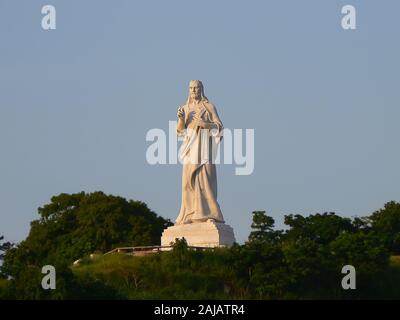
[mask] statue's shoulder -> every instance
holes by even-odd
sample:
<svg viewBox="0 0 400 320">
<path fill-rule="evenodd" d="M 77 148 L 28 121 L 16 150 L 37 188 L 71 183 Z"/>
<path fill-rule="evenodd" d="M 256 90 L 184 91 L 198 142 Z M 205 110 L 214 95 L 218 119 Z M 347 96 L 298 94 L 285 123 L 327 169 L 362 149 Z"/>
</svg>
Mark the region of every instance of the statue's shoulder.
<svg viewBox="0 0 400 320">
<path fill-rule="evenodd" d="M 209 112 L 214 115 L 218 113 L 217 112 L 216 106 L 212 103 L 208 101 L 209 102 L 205 102 L 204 104 L 208 112 Z"/>
<path fill-rule="evenodd" d="M 211 110 L 209 111 L 214 111 L 212 112 L 216 111 L 216 106 L 212 103 L 208 101 L 206 102 L 204 102 L 206 106 Z"/>
</svg>

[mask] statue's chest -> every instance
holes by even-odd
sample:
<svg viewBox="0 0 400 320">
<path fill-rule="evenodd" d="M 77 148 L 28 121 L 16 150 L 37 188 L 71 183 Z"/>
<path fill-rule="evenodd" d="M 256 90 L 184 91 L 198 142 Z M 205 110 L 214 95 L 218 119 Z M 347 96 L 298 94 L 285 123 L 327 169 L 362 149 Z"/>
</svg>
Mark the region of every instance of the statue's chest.
<svg viewBox="0 0 400 320">
<path fill-rule="evenodd" d="M 190 106 L 189 105 L 186 119 L 187 123 L 191 123 L 192 122 L 195 115 L 198 115 L 200 119 L 204 120 L 202 121 L 210 122 L 211 120 L 207 111 L 204 107 L 196 107 Z"/>
</svg>

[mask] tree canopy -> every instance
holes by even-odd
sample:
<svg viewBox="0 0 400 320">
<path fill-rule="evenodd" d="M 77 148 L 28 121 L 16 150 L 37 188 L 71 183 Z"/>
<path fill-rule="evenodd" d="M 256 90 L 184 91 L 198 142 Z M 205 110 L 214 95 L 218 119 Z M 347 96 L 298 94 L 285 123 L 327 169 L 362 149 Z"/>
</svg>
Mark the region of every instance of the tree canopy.
<svg viewBox="0 0 400 320">
<path fill-rule="evenodd" d="M 284 299 L 392 298 L 400 296 L 400 258 L 389 256 L 398 253 L 398 239 L 400 228 L 400 203 L 390 202 L 370 216 L 355 218 L 342 217 L 332 212 L 318 213 L 305 216 L 294 214 L 283 216 L 287 229 L 276 231 L 274 219 L 264 211 L 253 211 L 252 230 L 246 243 L 242 245 L 235 244 L 231 247 L 202 251 L 197 251 L 190 248 L 185 240 L 177 240 L 172 251 L 156 253 L 143 257 L 133 257 L 122 254 L 102 255 L 95 259 L 88 258 L 89 254 L 97 251 L 105 252 L 117 246 L 138 246 L 159 244 L 162 231 L 171 224 L 148 208 L 143 202 L 130 200 L 98 192 L 86 194 L 82 192 L 74 194 L 61 194 L 52 198 L 51 202 L 38 209 L 39 218 L 31 223 L 31 229 L 27 238 L 15 247 L 0 238 L 0 250 L 6 251 L 2 268 L 3 277 L 0 281 L 0 298 L 37 299 L 147 299 Z M 55 265 L 57 272 L 57 290 L 45 291 L 40 288 L 41 267 L 47 264 Z M 341 288 L 342 268 L 346 265 L 353 265 L 357 273 L 357 290 L 346 291 Z M 72 261 L 83 257 L 81 265 L 71 267 Z"/>
<path fill-rule="evenodd" d="M 400 203 L 392 201 L 385 204 L 384 208 L 374 212 L 368 219 L 368 221 L 371 225 L 371 229 L 384 238 L 385 238 L 392 253 L 396 254 L 400 254 Z"/>
<path fill-rule="evenodd" d="M 150 210 L 145 203 L 139 201 L 127 200 L 121 197 L 109 195 L 99 192 L 87 193 L 82 192 L 74 194 L 61 194 L 51 198 L 51 202 L 38 209 L 39 219 L 32 221 L 29 236 L 16 247 L 6 252 L 3 270 L 12 276 L 16 276 L 24 265 L 32 265 L 41 266 L 47 263 L 52 264 L 70 264 L 75 260 L 96 251 L 105 252 L 117 246 L 159 245 L 162 231 L 172 223 Z"/>
</svg>

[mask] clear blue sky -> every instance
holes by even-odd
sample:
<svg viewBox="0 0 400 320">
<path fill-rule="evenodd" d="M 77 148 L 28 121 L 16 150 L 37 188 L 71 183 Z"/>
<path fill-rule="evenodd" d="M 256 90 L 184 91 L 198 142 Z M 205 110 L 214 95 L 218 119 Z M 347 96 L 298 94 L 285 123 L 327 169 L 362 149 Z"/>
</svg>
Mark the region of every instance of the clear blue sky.
<svg viewBox="0 0 400 320">
<path fill-rule="evenodd" d="M 0 231 L 8 240 L 19 241 L 27 236 L 30 221 L 37 218 L 37 208 L 48 202 L 53 194 L 96 190 L 146 202 L 158 214 L 175 220 L 180 206 L 181 165 L 149 166 L 146 161 L 146 132 L 152 128 L 168 129 L 168 120 L 175 120 L 176 108 L 186 100 L 188 80 L 203 79 L 207 95 L 217 107 L 225 128 L 255 128 L 255 172 L 249 176 L 236 176 L 233 165 L 218 165 L 219 200 L 225 219 L 234 229 L 238 241 L 243 243 L 250 231 L 252 210 L 265 210 L 276 219 L 278 228 L 283 226 L 283 215 L 291 213 L 308 214 L 330 210 L 346 216 L 367 215 L 390 200 L 400 201 L 400 92 L 399 88 L 400 62 L 399 21 L 400 4 L 399 0 L 343 1 L 300 0 L 248 1 L 219 0 L 197 1 L 186 0 L 152 1 L 0 0 Z M 41 29 L 41 7 L 46 4 L 56 5 L 57 13 L 57 30 L 46 32 Z M 351 4 L 357 8 L 357 31 L 346 31 L 341 28 L 341 6 Z"/>
</svg>

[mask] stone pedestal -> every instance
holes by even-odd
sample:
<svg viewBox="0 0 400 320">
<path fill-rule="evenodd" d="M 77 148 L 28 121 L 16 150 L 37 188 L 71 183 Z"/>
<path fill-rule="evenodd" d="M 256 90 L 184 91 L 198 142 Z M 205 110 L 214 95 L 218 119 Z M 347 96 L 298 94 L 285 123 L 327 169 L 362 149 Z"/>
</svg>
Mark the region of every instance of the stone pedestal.
<svg viewBox="0 0 400 320">
<path fill-rule="evenodd" d="M 189 246 L 210 247 L 218 247 L 231 246 L 235 241 L 235 239 L 232 227 L 224 223 L 216 222 L 212 220 L 207 220 L 209 221 L 177 225 L 172 226 L 164 230 L 161 239 L 161 246 L 168 246 L 178 238 L 185 238 Z"/>
</svg>

